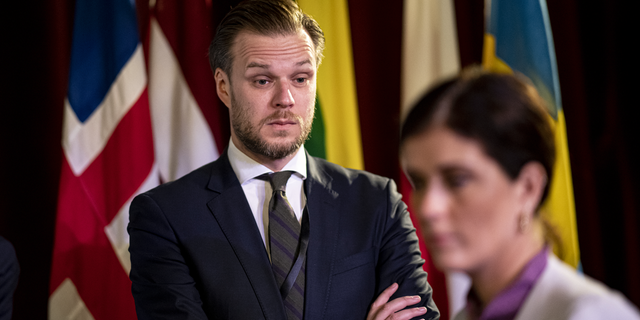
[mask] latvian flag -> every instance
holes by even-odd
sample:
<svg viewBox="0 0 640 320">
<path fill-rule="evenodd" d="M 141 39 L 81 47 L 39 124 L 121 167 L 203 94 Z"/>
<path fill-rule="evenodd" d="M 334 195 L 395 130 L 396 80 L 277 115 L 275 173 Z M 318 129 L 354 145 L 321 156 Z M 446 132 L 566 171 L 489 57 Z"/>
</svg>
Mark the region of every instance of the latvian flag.
<svg viewBox="0 0 640 320">
<path fill-rule="evenodd" d="M 146 17 L 145 47 L 148 53 L 149 82 L 148 86 L 152 118 L 156 160 L 162 182 L 171 181 L 217 158 L 229 141 L 229 122 L 227 108 L 218 100 L 215 88 L 215 81 L 208 62 L 208 48 L 215 30 L 215 23 L 212 17 L 212 2 L 207 0 L 184 1 L 178 0 L 149 1 L 149 6 L 142 9 L 140 16 Z"/>
<path fill-rule="evenodd" d="M 158 184 L 159 179 L 154 160 L 153 140 L 143 51 L 139 41 L 134 3 L 128 0 L 112 0 L 106 1 L 76 0 L 75 15 L 67 98 L 65 104 L 62 145 L 64 157 L 62 164 L 49 300 L 49 319 L 135 319 L 136 315 L 130 289 L 127 224 L 129 203 L 134 195 Z"/>
</svg>

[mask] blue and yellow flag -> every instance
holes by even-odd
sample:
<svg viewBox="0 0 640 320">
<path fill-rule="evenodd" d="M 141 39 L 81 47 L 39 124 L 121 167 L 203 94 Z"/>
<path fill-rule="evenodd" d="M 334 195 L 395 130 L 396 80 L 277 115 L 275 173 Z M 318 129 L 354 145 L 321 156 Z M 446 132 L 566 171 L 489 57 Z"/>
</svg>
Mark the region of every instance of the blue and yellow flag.
<svg viewBox="0 0 640 320">
<path fill-rule="evenodd" d="M 487 2 L 488 13 L 483 56 L 483 67 L 489 71 L 508 73 L 516 71 L 525 75 L 531 80 L 545 101 L 555 129 L 556 151 L 556 159 L 549 197 L 542 209 L 543 216 L 556 227 L 562 241 L 561 247 L 553 248 L 557 255 L 567 263 L 575 267 L 579 266 L 579 253 L 574 200 L 564 115 L 562 108 L 554 45 L 545 0 L 491 0 Z"/>
</svg>

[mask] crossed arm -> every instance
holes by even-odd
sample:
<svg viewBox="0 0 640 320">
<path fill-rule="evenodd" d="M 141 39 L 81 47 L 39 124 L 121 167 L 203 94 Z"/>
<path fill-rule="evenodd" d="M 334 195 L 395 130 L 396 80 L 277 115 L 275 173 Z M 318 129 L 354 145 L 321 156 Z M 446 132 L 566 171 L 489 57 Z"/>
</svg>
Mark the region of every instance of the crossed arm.
<svg viewBox="0 0 640 320">
<path fill-rule="evenodd" d="M 405 307 L 416 304 L 420 301 L 420 296 L 406 296 L 397 298 L 391 301 L 388 300 L 398 288 L 398 284 L 394 283 L 382 292 L 374 302 L 372 305 L 367 317 L 367 320 L 402 320 L 411 319 L 427 313 L 427 308 L 423 307 L 410 308 L 403 310 Z"/>
</svg>

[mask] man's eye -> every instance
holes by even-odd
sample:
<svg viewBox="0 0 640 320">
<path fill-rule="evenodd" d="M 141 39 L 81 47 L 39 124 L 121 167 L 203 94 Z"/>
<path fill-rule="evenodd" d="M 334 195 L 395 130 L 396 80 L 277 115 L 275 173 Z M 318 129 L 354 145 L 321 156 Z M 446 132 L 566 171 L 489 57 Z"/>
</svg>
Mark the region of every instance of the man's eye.
<svg viewBox="0 0 640 320">
<path fill-rule="evenodd" d="M 297 78 L 294 80 L 298 83 L 305 83 L 307 79 L 305 78 L 304 78 L 300 77 L 302 78 Z"/>
<path fill-rule="evenodd" d="M 256 80 L 256 83 L 259 85 L 265 85 L 269 83 L 269 81 L 265 79 L 259 79 L 261 80 Z"/>
</svg>

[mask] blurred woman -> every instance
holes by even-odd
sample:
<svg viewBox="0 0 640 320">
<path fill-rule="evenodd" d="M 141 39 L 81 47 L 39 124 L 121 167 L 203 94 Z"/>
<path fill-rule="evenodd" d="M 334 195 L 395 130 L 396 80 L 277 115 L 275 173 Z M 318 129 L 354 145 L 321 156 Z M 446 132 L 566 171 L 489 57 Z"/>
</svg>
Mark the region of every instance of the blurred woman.
<svg viewBox="0 0 640 320">
<path fill-rule="evenodd" d="M 550 231 L 540 217 L 539 208 L 546 198 L 552 176 L 555 153 L 553 134 L 542 100 L 532 86 L 511 75 L 488 74 L 472 70 L 433 89 L 421 99 L 407 117 L 401 132 L 401 163 L 414 188 L 412 203 L 420 222 L 421 232 L 436 266 L 442 270 L 463 272 L 471 276 L 472 286 L 467 297 L 467 307 L 454 319 L 640 319 L 637 309 L 622 296 L 591 279 L 581 276 L 551 253 L 549 240 Z"/>
</svg>

